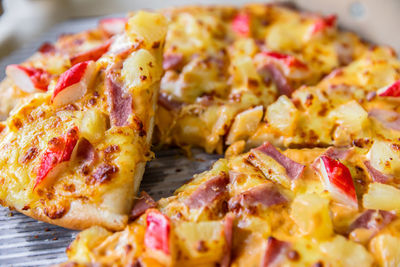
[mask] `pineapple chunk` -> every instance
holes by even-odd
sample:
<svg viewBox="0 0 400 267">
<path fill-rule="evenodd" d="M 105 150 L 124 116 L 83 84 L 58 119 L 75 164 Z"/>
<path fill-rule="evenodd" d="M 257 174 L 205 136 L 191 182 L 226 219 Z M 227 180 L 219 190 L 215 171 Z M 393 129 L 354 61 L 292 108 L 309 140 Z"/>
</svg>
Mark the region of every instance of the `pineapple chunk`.
<svg viewBox="0 0 400 267">
<path fill-rule="evenodd" d="M 397 145 L 393 146 L 391 143 L 382 141 L 375 141 L 372 146 L 368 154 L 368 157 L 372 166 L 379 171 L 385 174 L 390 175 L 396 175 L 400 174 L 400 151 L 393 149 L 398 147 Z"/>
<path fill-rule="evenodd" d="M 230 145 L 239 140 L 246 139 L 253 134 L 262 118 L 263 112 L 263 107 L 258 105 L 257 107 L 250 109 L 244 111 L 237 115 L 232 125 L 229 133 L 227 137 L 226 144 Z"/>
<path fill-rule="evenodd" d="M 400 190 L 392 186 L 384 184 L 378 183 L 370 183 L 368 191 L 363 197 L 363 204 L 364 208 L 369 209 L 373 209 L 390 211 L 393 210 L 400 211 Z"/>
<path fill-rule="evenodd" d="M 112 235 L 112 233 L 103 228 L 98 226 L 94 226 L 81 232 L 77 237 L 71 244 L 67 249 L 67 254 L 70 260 L 78 262 L 91 262 L 92 258 L 92 250 L 98 246 L 108 237 Z"/>
<path fill-rule="evenodd" d="M 361 132 L 365 125 L 368 120 L 368 113 L 354 100 L 339 106 L 330 112 L 329 117 L 337 121 L 340 126 L 341 130 L 345 131 L 348 133 L 356 133 Z"/>
<path fill-rule="evenodd" d="M 296 128 L 296 124 L 298 119 L 298 111 L 290 99 L 287 96 L 283 95 L 278 98 L 278 100 L 269 106 L 267 110 L 265 119 L 267 120 L 270 126 L 274 129 L 280 134 L 286 136 L 292 136 Z"/>
<path fill-rule="evenodd" d="M 367 267 L 372 265 L 373 261 L 372 257 L 365 248 L 361 245 L 348 240 L 342 236 L 338 235 L 330 241 L 322 243 L 320 247 L 322 252 L 325 254 L 326 261 L 332 262 L 333 266 L 354 267 L 355 263 L 359 266 Z"/>
<path fill-rule="evenodd" d="M 329 238 L 333 233 L 333 227 L 329 212 L 329 201 L 315 194 L 304 194 L 296 197 L 293 202 L 291 208 L 290 216 L 295 222 L 303 235 L 308 235 L 318 239 L 322 239 Z"/>
<path fill-rule="evenodd" d="M 134 40 L 141 38 L 147 47 L 154 47 L 158 44 L 159 46 L 165 37 L 167 30 L 168 23 L 165 17 L 159 14 L 140 11 L 130 18 L 127 24 L 127 32 L 129 33 L 129 37 Z"/>
<path fill-rule="evenodd" d="M 182 253 L 180 259 L 184 262 L 188 261 L 192 264 L 206 264 L 217 263 L 222 259 L 224 246 L 225 244 L 223 224 L 219 221 L 205 221 L 201 222 L 183 222 L 176 225 L 175 232 L 178 239 L 178 245 Z"/>
<path fill-rule="evenodd" d="M 88 110 L 84 112 L 83 118 L 81 124 L 79 128 L 82 136 L 89 140 L 89 141 L 94 143 L 98 141 L 103 137 L 107 127 L 106 123 L 106 119 L 102 112 L 94 110 Z"/>
<path fill-rule="evenodd" d="M 389 234 L 382 234 L 375 237 L 371 240 L 370 247 L 372 252 L 375 256 L 378 261 L 380 266 L 387 267 L 391 267 L 400 266 L 400 237 L 395 237 Z"/>
<path fill-rule="evenodd" d="M 138 87 L 136 86 L 148 87 L 154 81 L 154 77 L 158 77 L 159 74 L 157 72 L 159 68 L 154 66 L 156 60 L 152 54 L 148 50 L 142 49 L 137 50 L 139 51 L 134 52 L 124 61 L 122 71 L 121 70 L 122 76 L 126 81 L 129 87 Z"/>
<path fill-rule="evenodd" d="M 232 68 L 233 76 L 231 77 L 234 77 L 233 84 L 237 87 L 243 87 L 247 88 L 249 79 L 250 80 L 254 80 L 259 82 L 259 76 L 257 72 L 256 68 L 251 57 L 247 56 L 241 56 L 243 57 L 234 58 L 232 64 Z"/>
</svg>

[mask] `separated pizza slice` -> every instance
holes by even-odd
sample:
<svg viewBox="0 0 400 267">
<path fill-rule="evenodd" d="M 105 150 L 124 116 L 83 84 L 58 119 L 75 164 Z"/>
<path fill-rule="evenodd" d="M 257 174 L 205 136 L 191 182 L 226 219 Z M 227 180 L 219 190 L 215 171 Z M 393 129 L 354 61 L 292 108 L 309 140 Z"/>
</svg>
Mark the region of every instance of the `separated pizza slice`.
<svg viewBox="0 0 400 267">
<path fill-rule="evenodd" d="M 267 143 L 246 153 L 217 161 L 210 170 L 198 175 L 175 192 L 174 196 L 156 202 L 144 193 L 132 211 L 132 221 L 124 231 L 113 233 L 99 227 L 91 228 L 79 234 L 67 251 L 70 261 L 85 266 L 93 264 L 123 266 L 302 266 L 322 265 L 327 266 L 353 266 L 355 261 L 364 266 L 373 266 L 390 262 L 399 263 L 397 257 L 400 234 L 398 229 L 400 206 L 397 200 L 400 193 L 398 188 L 399 180 L 378 181 L 368 165 L 367 155 L 372 151 L 355 147 L 349 148 L 338 148 L 290 149 L 283 152 Z"/>
<path fill-rule="evenodd" d="M 184 147 L 197 146 L 204 148 L 208 152 L 223 152 L 226 144 L 229 145 L 240 139 L 247 139 L 255 130 L 263 115 L 263 110 L 281 95 L 290 96 L 295 89 L 302 85 L 313 85 L 319 82 L 323 76 L 340 66 L 347 65 L 362 54 L 368 46 L 360 41 L 358 37 L 351 33 L 338 30 L 335 16 L 325 16 L 303 12 L 278 5 L 251 4 L 240 8 L 226 7 L 187 7 L 167 10 L 163 12 L 171 20 L 164 50 L 164 65 L 165 74 L 162 78 L 156 126 L 158 142 L 162 144 L 172 144 Z"/>
<path fill-rule="evenodd" d="M 36 53 L 22 63 L 10 65 L 6 69 L 6 77 L 0 84 L 0 120 L 5 120 L 13 108 L 29 100 L 29 97 L 34 93 L 47 91 L 50 84 L 58 79 L 60 75 L 72 66 L 80 62 L 91 60 L 95 61 L 108 51 L 116 35 L 123 32 L 128 18 L 107 18 L 100 20 L 96 28 L 73 34 L 64 34 L 59 37 L 55 43 L 46 42 L 41 45 Z"/>
<path fill-rule="evenodd" d="M 267 108 L 262 122 L 256 127 L 257 129 L 248 140 L 248 145 L 253 147 L 267 141 L 271 142 L 280 147 L 304 147 L 327 146 L 331 145 L 340 146 L 356 145 L 362 147 L 370 147 L 375 140 L 396 142 L 400 133 L 399 119 L 400 115 L 398 107 L 400 82 L 400 62 L 391 48 L 385 47 L 375 47 L 346 67 L 340 68 L 334 71 L 315 86 L 306 86 L 299 89 L 290 97 L 282 96 Z M 244 124 L 238 121 L 239 126 Z"/>
<path fill-rule="evenodd" d="M 150 148 L 154 122 L 154 115 L 159 83 L 162 73 L 162 51 L 167 24 L 165 18 L 161 15 L 144 12 L 139 12 L 128 19 L 122 34 L 114 38 L 107 52 L 96 60 L 86 60 L 75 64 L 58 78 L 57 82 L 50 84 L 47 92 L 37 93 L 26 103 L 15 109 L 7 120 L 1 124 L 0 143 L 0 203 L 34 218 L 69 228 L 83 229 L 93 225 L 100 225 L 110 229 L 122 229 L 125 225 L 141 180 L 146 161 L 152 158 Z"/>
</svg>

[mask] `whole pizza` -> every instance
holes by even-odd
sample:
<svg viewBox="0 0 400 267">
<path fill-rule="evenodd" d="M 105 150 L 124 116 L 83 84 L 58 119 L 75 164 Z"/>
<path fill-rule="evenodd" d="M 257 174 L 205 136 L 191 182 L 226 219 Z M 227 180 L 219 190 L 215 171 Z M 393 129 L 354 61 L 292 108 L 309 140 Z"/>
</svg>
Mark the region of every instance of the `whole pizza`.
<svg viewBox="0 0 400 267">
<path fill-rule="evenodd" d="M 391 47 L 366 43 L 355 34 L 338 29 L 336 15 L 324 15 L 301 11 L 290 6 L 274 4 L 250 4 L 242 7 L 215 6 L 170 8 L 156 12 L 137 11 L 124 18 L 102 19 L 96 29 L 60 37 L 54 44 L 46 43 L 26 62 L 6 67 L 7 78 L 0 85 L 0 131 L 0 203 L 34 218 L 65 227 L 83 230 L 67 250 L 69 261 L 61 266 L 329 266 L 400 266 L 400 61 Z M 190 148 L 199 147 L 210 153 L 226 154 L 210 170 L 196 175 L 169 197 L 155 201 L 145 192 L 137 193 L 146 162 L 152 159 L 151 145 L 157 149 L 178 145 L 190 155 Z"/>
</svg>

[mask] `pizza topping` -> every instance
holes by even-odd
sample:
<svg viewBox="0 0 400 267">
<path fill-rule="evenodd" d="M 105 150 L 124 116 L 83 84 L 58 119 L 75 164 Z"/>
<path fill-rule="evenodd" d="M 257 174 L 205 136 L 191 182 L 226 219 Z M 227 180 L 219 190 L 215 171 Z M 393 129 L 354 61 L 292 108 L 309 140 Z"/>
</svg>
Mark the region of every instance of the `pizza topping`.
<svg viewBox="0 0 400 267">
<path fill-rule="evenodd" d="M 232 22 L 232 27 L 234 32 L 235 32 L 242 37 L 249 37 L 251 32 L 250 25 L 250 18 L 249 14 L 241 13 L 235 16 Z"/>
<path fill-rule="evenodd" d="M 144 191 L 143 190 L 140 194 L 140 195 L 139 199 L 137 199 L 130 216 L 131 221 L 136 219 L 146 212 L 146 210 L 150 209 L 151 208 L 156 208 L 157 204 L 151 196 L 149 195 Z"/>
<path fill-rule="evenodd" d="M 146 230 L 144 238 L 144 242 L 146 247 L 152 249 L 160 251 L 168 255 L 170 254 L 170 240 L 171 224 L 169 218 L 157 210 L 153 209 L 149 209 L 151 210 L 147 210 L 146 225 Z"/>
<path fill-rule="evenodd" d="M 235 217 L 233 213 L 229 213 L 225 216 L 224 221 L 224 236 L 225 240 L 224 255 L 220 264 L 221 267 L 229 267 L 231 262 L 232 247 L 233 241 L 233 226 Z"/>
<path fill-rule="evenodd" d="M 344 160 L 348 158 L 353 150 L 345 147 L 330 147 L 320 156 L 326 156 L 333 159 L 338 160 Z M 312 167 L 317 169 L 320 163 L 320 159 L 319 157 L 313 162 Z"/>
<path fill-rule="evenodd" d="M 13 64 L 14 65 L 8 65 L 6 69 L 6 73 L 8 77 L 12 79 L 15 84 L 22 90 L 27 93 L 31 93 L 43 91 L 47 91 L 48 86 L 50 81 L 50 74 L 44 70 L 39 68 L 30 67 L 26 67 L 21 65 L 17 65 Z"/>
<path fill-rule="evenodd" d="M 373 118 L 379 121 L 384 127 L 395 130 L 400 131 L 400 114 L 394 111 L 382 109 L 373 109 L 369 111 L 368 115 Z"/>
<path fill-rule="evenodd" d="M 320 156 L 320 163 L 318 169 L 323 183 L 325 187 L 330 193 L 333 199 L 338 202 L 346 205 L 355 209 L 358 209 L 358 204 L 357 197 L 352 177 L 350 172 L 348 168 L 343 164 L 339 161 L 331 158 L 327 156 Z"/>
<path fill-rule="evenodd" d="M 308 69 L 307 65 L 295 57 L 291 55 L 270 51 L 264 51 L 266 52 L 262 52 L 262 55 L 269 59 L 272 63 L 273 62 L 284 65 L 286 67 L 293 68 Z"/>
<path fill-rule="evenodd" d="M 226 194 L 227 190 L 226 186 L 229 182 L 229 178 L 227 174 L 223 172 L 217 176 L 212 178 L 203 184 L 197 189 L 185 200 L 185 204 L 190 208 L 200 208 L 209 205 L 216 200 Z"/>
<path fill-rule="evenodd" d="M 82 52 L 75 55 L 70 58 L 71 65 L 73 66 L 79 63 L 81 63 L 87 61 L 97 61 L 101 56 L 107 52 L 111 44 L 111 41 L 108 41 L 98 46 L 87 51 Z"/>
<path fill-rule="evenodd" d="M 379 97 L 380 96 L 386 97 L 384 96 L 391 97 L 399 97 L 400 95 L 400 80 L 397 81 L 390 85 L 386 86 L 382 88 L 377 91 Z"/>
<path fill-rule="evenodd" d="M 165 71 L 168 70 L 178 70 L 182 68 L 183 66 L 183 55 L 181 54 L 168 54 L 163 56 L 163 68 Z"/>
<path fill-rule="evenodd" d="M 347 158 L 351 153 L 352 150 L 344 147 L 330 147 L 322 154 L 324 155 L 337 160 L 343 160 Z"/>
<path fill-rule="evenodd" d="M 332 14 L 332 15 L 327 16 L 318 18 L 312 25 L 310 31 L 311 34 L 314 35 L 321 32 L 334 28 L 336 25 L 337 20 L 337 16 Z"/>
<path fill-rule="evenodd" d="M 393 178 L 392 177 L 388 175 L 384 174 L 373 167 L 370 161 L 366 160 L 368 161 L 364 161 L 364 164 L 368 171 L 371 177 L 374 182 L 385 183 L 386 183 Z"/>
<path fill-rule="evenodd" d="M 168 110 L 178 110 L 182 107 L 183 103 L 172 99 L 171 95 L 162 92 L 159 94 L 158 103 L 158 104 Z"/>
<path fill-rule="evenodd" d="M 124 32 L 127 21 L 128 21 L 127 18 L 104 18 L 106 19 L 101 19 L 99 23 L 100 28 L 108 34 L 110 35 L 114 35 L 119 34 Z"/>
<path fill-rule="evenodd" d="M 310 75 L 310 71 L 307 65 L 303 62 L 294 56 L 277 52 L 271 51 L 265 51 L 260 53 L 255 56 L 255 62 L 259 67 L 259 69 L 263 69 L 269 71 L 272 79 L 277 85 L 278 89 L 282 87 L 288 86 L 288 82 L 285 82 L 286 77 L 287 78 L 295 80 L 300 79 L 304 79 Z M 271 66 L 276 66 L 279 72 Z M 282 75 L 284 77 L 279 77 Z"/>
<path fill-rule="evenodd" d="M 269 237 L 268 239 L 266 248 L 262 259 L 261 266 L 264 267 L 273 266 L 271 265 L 279 263 L 288 251 L 290 246 L 290 244 L 286 242 L 282 241 L 279 240 L 273 237 Z"/>
<path fill-rule="evenodd" d="M 394 214 L 390 212 L 381 210 L 366 210 L 351 224 L 349 228 L 349 232 L 350 232 L 358 228 L 373 229 L 371 230 L 377 231 L 381 230 L 383 228 L 388 224 L 397 218 L 398 217 Z"/>
<path fill-rule="evenodd" d="M 73 127 L 63 136 L 54 138 L 49 141 L 49 145 L 45 151 L 41 156 L 39 166 L 37 170 L 37 174 L 35 184 L 33 190 L 38 186 L 49 180 L 49 178 L 56 178 L 58 171 L 57 165 L 58 166 L 62 163 L 70 160 L 73 151 L 75 147 L 78 140 L 78 127 Z"/>
<path fill-rule="evenodd" d="M 278 163 L 285 168 L 286 172 L 290 179 L 294 180 L 299 178 L 303 172 L 305 166 L 294 161 L 287 157 L 276 149 L 273 145 L 268 142 L 267 142 L 257 148 L 251 150 L 254 151 L 260 152 L 270 157 L 276 161 Z"/>
<path fill-rule="evenodd" d="M 85 138 L 81 138 L 78 143 L 77 147 L 77 151 L 76 154 L 77 160 L 81 162 L 81 165 L 85 165 L 87 166 L 92 164 L 95 160 L 97 155 L 96 156 L 96 151 L 94 147 L 90 142 L 90 141 Z"/>
<path fill-rule="evenodd" d="M 39 52 L 44 54 L 51 53 L 56 51 L 56 48 L 52 43 L 46 42 L 44 43 L 40 46 L 38 50 Z"/>
<path fill-rule="evenodd" d="M 75 65 L 61 75 L 55 87 L 52 98 L 52 103 L 57 106 L 61 106 L 69 104 L 74 102 L 82 98 L 86 93 L 95 75 L 96 65 L 94 61 L 84 61 L 86 62 L 79 63 Z"/>
<path fill-rule="evenodd" d="M 275 205 L 284 204 L 288 202 L 288 200 L 279 190 L 275 184 L 269 183 L 265 183 L 252 188 L 233 197 L 229 202 L 230 209 L 234 210 L 240 207 L 243 207 L 251 211 L 259 204 L 261 204 L 266 207 L 269 207 Z"/>
<path fill-rule="evenodd" d="M 279 94 L 282 95 L 290 96 L 294 90 L 294 89 L 291 85 L 288 80 L 282 72 L 276 65 L 272 64 L 266 64 L 266 65 L 259 69 L 259 74 L 263 77 L 265 84 L 269 84 L 271 80 L 274 82 L 277 88 Z"/>
<path fill-rule="evenodd" d="M 126 125 L 129 117 L 132 112 L 132 96 L 128 94 L 125 94 L 123 89 L 121 85 L 117 82 L 113 74 L 109 73 L 106 78 L 106 85 L 108 92 L 111 109 L 111 121 L 113 125 L 118 126 L 122 126 Z"/>
<path fill-rule="evenodd" d="M 386 86 L 378 90 L 377 93 L 380 97 L 399 97 L 400 95 L 400 80 L 398 80 L 392 84 L 388 86 Z"/>
<path fill-rule="evenodd" d="M 53 220 L 59 219 L 63 217 L 67 211 L 67 210 L 65 207 L 61 206 L 50 205 L 52 206 L 46 207 L 44 209 L 44 214 L 48 217 Z"/>
</svg>

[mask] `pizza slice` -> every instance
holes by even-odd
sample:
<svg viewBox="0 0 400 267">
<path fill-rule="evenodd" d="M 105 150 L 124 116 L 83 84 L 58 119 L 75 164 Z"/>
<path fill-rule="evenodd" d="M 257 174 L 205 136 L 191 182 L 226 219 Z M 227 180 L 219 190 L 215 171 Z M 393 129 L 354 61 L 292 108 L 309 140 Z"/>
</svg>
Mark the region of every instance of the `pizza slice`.
<svg viewBox="0 0 400 267">
<path fill-rule="evenodd" d="M 116 35 L 123 32 L 128 18 L 109 18 L 100 20 L 97 28 L 73 34 L 64 34 L 58 38 L 55 43 L 46 42 L 41 45 L 36 53 L 28 59 L 22 63 L 8 66 L 6 70 L 7 77 L 0 83 L 0 120 L 6 119 L 13 108 L 29 100 L 29 97 L 34 93 L 47 91 L 49 86 L 52 82 L 57 81 L 58 77 L 72 66 L 80 62 L 91 60 L 96 60 L 107 52 Z"/>
<path fill-rule="evenodd" d="M 368 155 L 372 151 L 364 148 L 338 148 L 290 149 L 283 152 L 266 142 L 261 146 L 241 155 L 218 160 L 210 170 L 195 176 L 191 181 L 177 190 L 173 196 L 155 202 L 144 193 L 133 210 L 132 221 L 125 230 L 113 233 L 99 227 L 91 228 L 80 233 L 67 250 L 70 261 L 83 266 L 90 266 L 94 264 L 120 266 L 328 266 L 353 266 L 355 261 L 363 266 L 383 265 L 389 262 L 399 264 L 397 245 L 400 241 L 399 214 L 400 209 L 398 179 L 382 181 L 376 180 L 378 172 L 370 172 Z M 383 161 L 384 154 L 376 154 Z"/>
<path fill-rule="evenodd" d="M 374 47 L 363 56 L 346 67 L 335 70 L 315 86 L 306 86 L 299 89 L 290 97 L 282 96 L 274 103 L 267 107 L 263 121 L 257 126 L 257 130 L 248 140 L 248 146 L 256 146 L 264 142 L 269 141 L 280 147 L 304 147 L 327 146 L 331 145 L 340 146 L 356 145 L 362 147 L 369 147 L 375 140 L 394 141 L 398 139 L 400 129 L 399 124 L 398 95 L 400 75 L 400 62 L 391 48 L 385 47 Z"/>
<path fill-rule="evenodd" d="M 56 82 L 49 85 L 47 92 L 37 93 L 24 104 L 13 110 L 11 116 L 1 125 L 0 142 L 0 204 L 17 210 L 31 217 L 72 229 L 83 229 L 93 225 L 100 225 L 110 229 L 122 229 L 125 225 L 141 180 L 146 161 L 153 157 L 150 149 L 159 81 L 162 74 L 162 50 L 167 25 L 166 20 L 162 15 L 144 12 L 139 12 L 128 19 L 122 34 L 113 39 L 107 52 L 96 60 L 86 60 L 75 64 L 61 75 Z"/>
<path fill-rule="evenodd" d="M 165 71 L 161 84 L 156 126 L 157 142 L 161 144 L 174 144 L 182 147 L 199 146 L 210 152 L 216 151 L 222 153 L 225 147 L 241 139 L 247 139 L 256 129 L 263 116 L 263 110 L 281 95 L 290 96 L 295 89 L 302 85 L 313 85 L 319 82 L 322 77 L 338 67 L 348 64 L 363 54 L 367 47 L 353 34 L 336 29 L 336 16 L 324 16 L 302 12 L 278 5 L 250 4 L 240 8 L 224 7 L 187 7 L 167 10 L 163 12 L 171 20 L 166 41 L 163 66 Z M 246 126 L 238 125 L 244 121 Z"/>
</svg>

